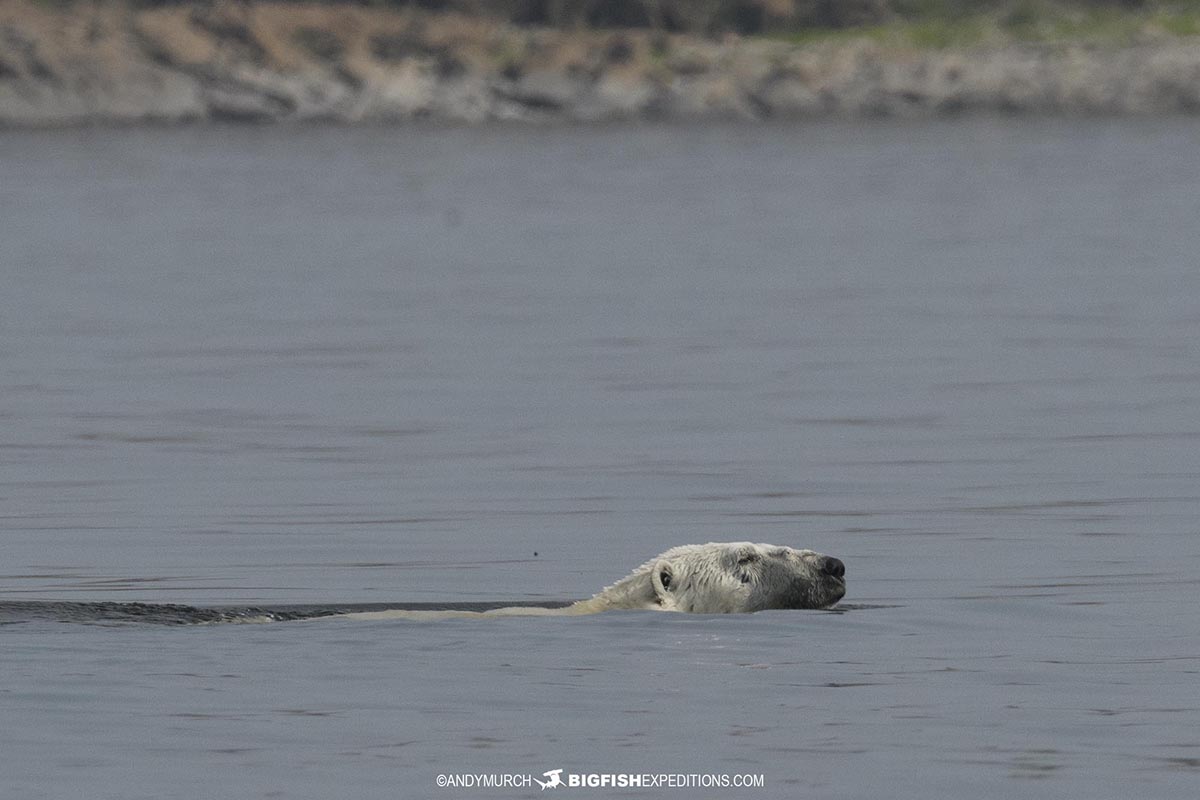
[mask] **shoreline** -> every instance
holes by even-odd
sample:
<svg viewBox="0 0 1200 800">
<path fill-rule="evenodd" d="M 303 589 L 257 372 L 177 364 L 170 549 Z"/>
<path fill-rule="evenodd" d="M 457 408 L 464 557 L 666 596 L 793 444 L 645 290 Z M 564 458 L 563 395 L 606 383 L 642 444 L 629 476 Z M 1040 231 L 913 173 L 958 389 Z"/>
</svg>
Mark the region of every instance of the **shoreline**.
<svg viewBox="0 0 1200 800">
<path fill-rule="evenodd" d="M 728 34 L 715 38 L 644 30 L 567 30 L 525 27 L 458 14 L 347 6 L 217 2 L 141 8 L 107 1 L 56 7 L 29 0 L 0 0 L 0 126 L 41 128 L 93 124 L 332 121 L 346 123 L 418 120 L 470 124 L 498 121 L 582 123 L 625 120 L 798 119 L 944 116 L 975 113 L 1117 116 L 1200 112 L 1200 37 L 1156 31 L 1122 41 L 980 41 L 934 48 L 851 32 L 800 40 Z"/>
</svg>

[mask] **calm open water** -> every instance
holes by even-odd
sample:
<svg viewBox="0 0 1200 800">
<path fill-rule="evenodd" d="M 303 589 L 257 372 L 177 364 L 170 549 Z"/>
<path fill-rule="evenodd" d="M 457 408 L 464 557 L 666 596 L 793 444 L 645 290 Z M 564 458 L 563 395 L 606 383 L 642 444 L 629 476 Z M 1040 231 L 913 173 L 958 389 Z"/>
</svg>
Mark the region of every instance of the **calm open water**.
<svg viewBox="0 0 1200 800">
<path fill-rule="evenodd" d="M 1189 798 L 1200 792 L 1200 134 L 1195 120 L 992 120 L 926 123 L 596 128 L 212 128 L 0 132 L 0 620 L 0 796 L 19 798 L 271 798 L 535 797 L 540 789 L 439 790 L 439 773 L 760 773 L 765 786 L 717 794 L 761 798 Z M 28 601 L 135 601 L 221 606 L 543 601 L 586 596 L 673 544 L 735 538 L 808 547 L 839 556 L 848 566 L 847 610 L 712 617 L 627 612 L 576 618 L 287 622 L 174 626 L 84 615 Z M 706 791 L 629 789 L 622 796 L 714 796 Z"/>
</svg>

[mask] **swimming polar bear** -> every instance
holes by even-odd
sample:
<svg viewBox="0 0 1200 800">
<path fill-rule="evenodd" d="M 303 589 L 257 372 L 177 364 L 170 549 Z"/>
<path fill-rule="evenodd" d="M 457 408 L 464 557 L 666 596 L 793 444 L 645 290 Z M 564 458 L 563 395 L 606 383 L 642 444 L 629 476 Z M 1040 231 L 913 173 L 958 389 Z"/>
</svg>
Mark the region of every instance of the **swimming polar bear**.
<svg viewBox="0 0 1200 800">
<path fill-rule="evenodd" d="M 783 546 L 745 542 L 717 543 L 676 546 L 642 565 L 625 578 L 606 588 L 588 600 L 581 601 L 564 610 L 574 613 L 588 613 L 617 609 L 648 609 L 712 614 L 719 613 L 744 613 L 772 609 L 817 609 L 830 607 L 843 598 L 846 589 L 844 564 L 838 559 L 809 550 L 799 550 Z"/>
<path fill-rule="evenodd" d="M 603 589 L 591 598 L 561 608 L 505 607 L 482 612 L 460 611 L 386 611 L 353 613 L 339 616 L 358 619 L 438 619 L 451 617 L 584 615 L 611 610 L 643 609 L 710 614 L 754 612 L 771 609 L 826 609 L 841 600 L 846 590 L 844 562 L 810 550 L 746 542 L 712 542 L 677 546 L 644 563 L 625 578 Z"/>
</svg>

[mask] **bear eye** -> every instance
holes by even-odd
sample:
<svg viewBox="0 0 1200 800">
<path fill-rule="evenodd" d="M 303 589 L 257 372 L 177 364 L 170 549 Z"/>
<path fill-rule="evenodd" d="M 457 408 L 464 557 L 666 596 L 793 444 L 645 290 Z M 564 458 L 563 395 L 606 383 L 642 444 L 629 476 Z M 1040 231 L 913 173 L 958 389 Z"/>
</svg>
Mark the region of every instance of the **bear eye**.
<svg viewBox="0 0 1200 800">
<path fill-rule="evenodd" d="M 744 566 L 758 559 L 757 553 L 751 552 L 746 552 L 739 555 L 737 562 L 738 566 Z"/>
</svg>

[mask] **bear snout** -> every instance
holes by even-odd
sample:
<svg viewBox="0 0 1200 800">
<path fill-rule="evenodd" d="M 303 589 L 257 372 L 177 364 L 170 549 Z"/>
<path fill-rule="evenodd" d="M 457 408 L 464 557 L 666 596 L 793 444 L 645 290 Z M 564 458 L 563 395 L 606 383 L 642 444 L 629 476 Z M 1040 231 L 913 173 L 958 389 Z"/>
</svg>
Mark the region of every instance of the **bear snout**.
<svg viewBox="0 0 1200 800">
<path fill-rule="evenodd" d="M 819 561 L 818 566 L 819 571 L 823 574 L 837 578 L 842 578 L 845 573 L 845 567 L 843 562 L 836 558 L 825 556 Z"/>
</svg>

